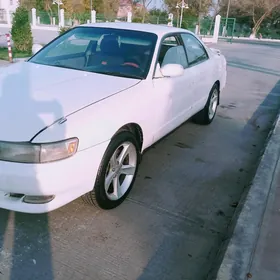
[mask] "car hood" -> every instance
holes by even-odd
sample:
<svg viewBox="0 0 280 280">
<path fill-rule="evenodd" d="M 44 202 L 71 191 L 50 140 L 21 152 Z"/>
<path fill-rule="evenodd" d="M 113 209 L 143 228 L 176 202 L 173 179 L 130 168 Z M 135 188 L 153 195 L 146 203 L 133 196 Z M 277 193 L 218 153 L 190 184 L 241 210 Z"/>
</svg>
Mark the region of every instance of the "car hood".
<svg viewBox="0 0 280 280">
<path fill-rule="evenodd" d="M 50 125 L 61 117 L 66 116 L 84 107 L 97 102 L 118 92 L 122 91 L 139 83 L 139 80 L 92 73 L 62 68 L 48 66 L 35 64 L 28 62 L 22 62 L 0 69 L 0 140 L 11 141 L 28 141 L 37 133 L 46 126 Z"/>
</svg>

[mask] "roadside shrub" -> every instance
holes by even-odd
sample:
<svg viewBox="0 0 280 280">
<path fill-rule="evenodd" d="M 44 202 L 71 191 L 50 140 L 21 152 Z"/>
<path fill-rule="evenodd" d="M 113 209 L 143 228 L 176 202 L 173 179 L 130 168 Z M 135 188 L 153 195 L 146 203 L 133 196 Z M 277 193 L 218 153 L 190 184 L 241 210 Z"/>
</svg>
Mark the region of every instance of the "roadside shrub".
<svg viewBox="0 0 280 280">
<path fill-rule="evenodd" d="M 133 17 L 132 22 L 135 23 L 142 23 L 142 18 L 138 17 Z"/>
<path fill-rule="evenodd" d="M 184 29 L 188 29 L 188 25 L 187 22 L 183 21 L 182 22 L 181 28 Z"/>
<path fill-rule="evenodd" d="M 71 27 L 60 27 L 59 31 L 59 35 L 61 35 L 71 29 Z"/>
<path fill-rule="evenodd" d="M 33 40 L 30 23 L 29 22 L 29 16 L 28 11 L 25 7 L 21 6 L 19 6 L 16 10 L 14 14 L 12 25 L 11 34 L 15 49 L 19 51 L 29 53 L 31 54 L 32 50 Z"/>
</svg>

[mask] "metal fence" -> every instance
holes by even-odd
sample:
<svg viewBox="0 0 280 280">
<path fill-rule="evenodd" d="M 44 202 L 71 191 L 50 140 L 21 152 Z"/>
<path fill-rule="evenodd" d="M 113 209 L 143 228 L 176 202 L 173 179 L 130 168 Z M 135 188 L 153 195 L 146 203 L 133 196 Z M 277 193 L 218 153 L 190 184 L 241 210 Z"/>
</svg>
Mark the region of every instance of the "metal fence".
<svg viewBox="0 0 280 280">
<path fill-rule="evenodd" d="M 221 22 L 219 32 L 219 36 L 227 37 L 231 37 L 235 36 L 236 30 L 236 20 L 235 18 L 231 18 L 225 19 L 227 18 L 221 18 Z"/>
<path fill-rule="evenodd" d="M 280 39 L 280 21 L 279 24 L 271 25 L 262 25 L 257 35 L 260 34 L 262 35 L 262 38 L 273 39 Z M 247 24 L 244 24 L 244 22 L 238 22 L 238 20 L 237 18 L 234 30 L 234 36 L 237 37 L 248 37 L 250 36 L 252 32 L 252 28 Z"/>
<path fill-rule="evenodd" d="M 54 12 L 48 12 L 50 13 L 43 11 L 37 11 L 37 24 L 47 25 L 51 25 L 58 24 L 58 14 Z"/>
<path fill-rule="evenodd" d="M 238 22 L 238 19 L 234 18 L 228 18 L 226 21 L 226 18 L 222 18 L 219 32 L 219 36 L 223 36 L 232 38 L 233 37 L 248 37 L 250 36 L 252 32 L 252 27 L 247 24 L 243 22 Z M 262 38 L 276 39 L 280 39 L 280 28 L 275 25 L 276 26 L 272 26 L 262 25 L 257 35 L 260 34 L 262 35 Z M 280 27 L 280 23 L 279 21 L 279 25 Z"/>
</svg>

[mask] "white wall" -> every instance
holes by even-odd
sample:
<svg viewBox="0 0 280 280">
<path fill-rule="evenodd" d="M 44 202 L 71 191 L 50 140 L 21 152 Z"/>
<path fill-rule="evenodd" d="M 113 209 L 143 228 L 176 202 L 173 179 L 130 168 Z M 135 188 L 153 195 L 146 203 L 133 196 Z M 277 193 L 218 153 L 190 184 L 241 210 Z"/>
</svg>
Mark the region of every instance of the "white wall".
<svg viewBox="0 0 280 280">
<path fill-rule="evenodd" d="M 0 9 L 3 9 L 11 11 L 15 11 L 18 6 L 18 0 L 0 0 Z"/>
</svg>

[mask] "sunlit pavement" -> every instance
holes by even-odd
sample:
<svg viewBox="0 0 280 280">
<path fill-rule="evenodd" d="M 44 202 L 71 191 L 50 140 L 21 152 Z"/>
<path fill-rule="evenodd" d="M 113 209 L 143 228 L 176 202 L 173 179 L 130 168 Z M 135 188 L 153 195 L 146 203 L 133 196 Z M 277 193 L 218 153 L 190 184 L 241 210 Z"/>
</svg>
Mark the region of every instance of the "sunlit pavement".
<svg viewBox="0 0 280 280">
<path fill-rule="evenodd" d="M 223 43 L 218 46 L 228 59 L 228 85 L 221 97 L 221 102 L 216 119 L 209 127 L 198 126 L 189 122 L 149 150 L 144 156 L 136 184 L 127 201 L 117 209 L 106 212 L 99 211 L 83 204 L 80 199 L 48 215 L 33 215 L 10 213 L 0 209 L 0 279 L 43 279 L 91 279 L 98 280 L 109 279 L 146 280 L 154 279 L 169 280 L 186 279 L 201 280 L 207 277 L 241 195 L 246 189 L 254 173 L 258 158 L 280 105 L 280 49 L 262 46 Z"/>
<path fill-rule="evenodd" d="M 5 67 L 9 65 L 10 63 L 9 62 L 4 60 L 0 60 L 0 67 Z"/>
</svg>

